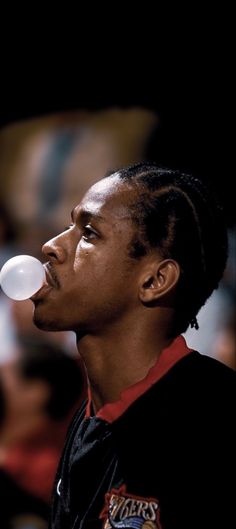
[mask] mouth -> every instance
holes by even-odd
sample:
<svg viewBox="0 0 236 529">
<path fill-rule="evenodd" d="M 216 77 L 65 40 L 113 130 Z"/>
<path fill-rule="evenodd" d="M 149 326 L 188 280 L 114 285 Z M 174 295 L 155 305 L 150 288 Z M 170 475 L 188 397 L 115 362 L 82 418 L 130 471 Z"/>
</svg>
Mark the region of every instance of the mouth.
<svg viewBox="0 0 236 529">
<path fill-rule="evenodd" d="M 42 287 L 30 298 L 33 302 L 37 302 L 44 298 L 47 293 L 53 289 L 58 289 L 60 286 L 57 276 L 55 272 L 55 271 L 50 263 L 47 263 L 42 266 L 44 266 L 45 274 L 45 281 Z"/>
<path fill-rule="evenodd" d="M 57 288 L 57 290 L 60 286 L 60 284 L 56 273 L 52 265 L 49 262 L 43 265 L 45 270 L 46 278 L 47 283 L 53 288 Z"/>
</svg>

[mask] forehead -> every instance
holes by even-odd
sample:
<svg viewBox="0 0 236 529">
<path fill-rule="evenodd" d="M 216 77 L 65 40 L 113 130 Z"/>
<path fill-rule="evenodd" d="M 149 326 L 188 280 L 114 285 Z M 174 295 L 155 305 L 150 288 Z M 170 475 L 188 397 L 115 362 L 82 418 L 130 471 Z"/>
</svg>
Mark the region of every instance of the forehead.
<svg viewBox="0 0 236 529">
<path fill-rule="evenodd" d="M 101 214 L 107 216 L 123 219 L 130 219 L 131 215 L 129 210 L 129 206 L 133 193 L 129 186 L 120 179 L 118 173 L 115 174 L 100 180 L 89 189 L 82 200 L 79 207 L 95 215 Z"/>
</svg>

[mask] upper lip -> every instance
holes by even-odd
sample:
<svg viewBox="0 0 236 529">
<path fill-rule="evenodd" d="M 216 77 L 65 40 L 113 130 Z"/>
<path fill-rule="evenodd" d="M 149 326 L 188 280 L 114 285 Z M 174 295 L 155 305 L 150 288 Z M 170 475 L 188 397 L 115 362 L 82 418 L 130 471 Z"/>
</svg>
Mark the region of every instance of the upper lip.
<svg viewBox="0 0 236 529">
<path fill-rule="evenodd" d="M 45 264 L 44 263 L 44 267 L 46 276 L 46 280 L 48 284 L 49 285 L 55 288 L 59 288 L 59 284 L 57 276 L 51 264 L 49 262 Z"/>
<path fill-rule="evenodd" d="M 46 289 L 55 288 L 59 288 L 59 282 L 56 274 L 50 263 L 49 262 L 45 264 L 44 263 L 45 277 L 45 281 L 42 287 L 32 296 L 31 297 L 32 301 L 35 301 L 40 300 L 41 294 L 45 291 L 45 287 Z"/>
</svg>

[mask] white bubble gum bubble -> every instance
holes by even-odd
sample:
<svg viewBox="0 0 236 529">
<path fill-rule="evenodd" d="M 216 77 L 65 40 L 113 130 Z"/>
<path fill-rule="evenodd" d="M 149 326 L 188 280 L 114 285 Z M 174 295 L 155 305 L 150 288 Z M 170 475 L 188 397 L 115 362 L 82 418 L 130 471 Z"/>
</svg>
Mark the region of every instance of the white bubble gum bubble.
<svg viewBox="0 0 236 529">
<path fill-rule="evenodd" d="M 0 273 L 0 285 L 5 294 L 10 298 L 14 300 L 25 300 L 29 298 L 41 288 L 45 280 L 45 273 L 44 268 L 41 262 L 33 256 L 25 255 L 18 255 L 8 260 L 3 266 Z"/>
</svg>

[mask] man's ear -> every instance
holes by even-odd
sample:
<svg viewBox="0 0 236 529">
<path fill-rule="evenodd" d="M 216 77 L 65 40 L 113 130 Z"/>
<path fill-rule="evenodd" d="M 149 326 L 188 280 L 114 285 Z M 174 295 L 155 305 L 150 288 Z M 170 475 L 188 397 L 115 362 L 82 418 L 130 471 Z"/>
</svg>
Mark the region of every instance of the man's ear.
<svg viewBox="0 0 236 529">
<path fill-rule="evenodd" d="M 178 263 L 174 260 L 170 259 L 166 259 L 160 262 L 154 261 L 146 266 L 145 270 L 142 275 L 140 283 L 139 296 L 140 300 L 144 303 L 152 303 L 164 297 L 168 293 L 172 292 L 179 279 L 180 275 L 180 267 Z"/>
</svg>

